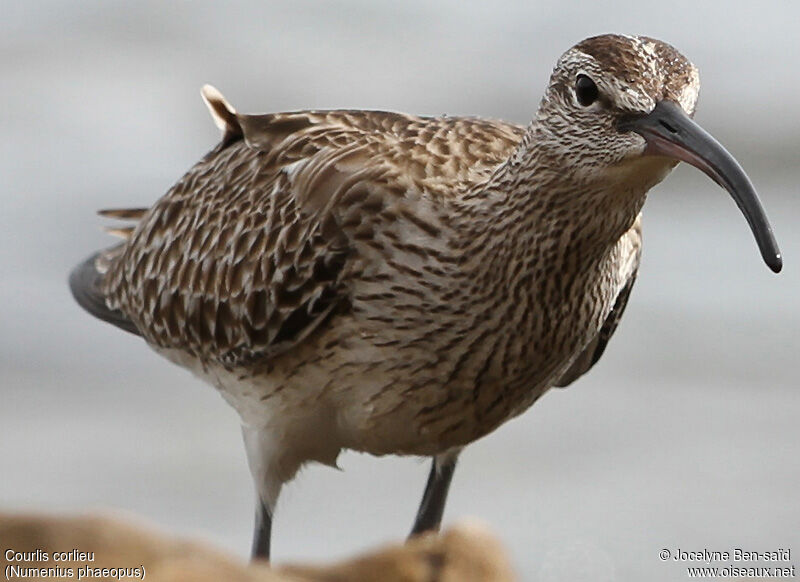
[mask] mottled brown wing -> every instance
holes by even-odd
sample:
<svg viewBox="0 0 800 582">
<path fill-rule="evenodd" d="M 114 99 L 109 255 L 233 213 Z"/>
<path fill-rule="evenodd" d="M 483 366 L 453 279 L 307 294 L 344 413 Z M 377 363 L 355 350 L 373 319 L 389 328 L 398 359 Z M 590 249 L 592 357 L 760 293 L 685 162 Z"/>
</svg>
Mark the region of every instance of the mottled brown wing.
<svg viewBox="0 0 800 582">
<path fill-rule="evenodd" d="M 213 358 L 232 365 L 254 356 L 274 354 L 301 340 L 326 318 L 340 300 L 337 293 L 349 246 L 332 219 L 306 213 L 298 202 L 285 171 L 265 163 L 264 154 L 238 141 L 217 148 L 187 173 L 182 180 L 143 217 L 118 259 L 110 265 L 101 287 L 110 311 L 124 313 L 148 342 L 163 348 L 178 348 L 204 359 Z"/>
<path fill-rule="evenodd" d="M 583 351 L 553 386 L 559 387 L 565 387 L 576 380 L 592 368 L 603 354 L 622 317 L 638 272 L 637 268 L 617 296 L 613 307 L 600 330 Z"/>
<path fill-rule="evenodd" d="M 223 142 L 196 165 L 142 217 L 119 256 L 111 263 L 99 287 L 111 314 L 123 314 L 149 343 L 164 348 L 179 348 L 203 359 L 214 359 L 233 366 L 253 358 L 269 358 L 298 344 L 337 310 L 347 309 L 346 280 L 360 267 L 353 243 L 370 236 L 370 214 L 389 197 L 406 198 L 413 193 L 446 197 L 459 188 L 487 178 L 494 167 L 503 162 L 523 134 L 521 127 L 477 120 L 420 118 L 380 112 L 302 112 L 259 116 L 235 115 L 226 109 L 217 115 L 225 131 Z"/>
</svg>

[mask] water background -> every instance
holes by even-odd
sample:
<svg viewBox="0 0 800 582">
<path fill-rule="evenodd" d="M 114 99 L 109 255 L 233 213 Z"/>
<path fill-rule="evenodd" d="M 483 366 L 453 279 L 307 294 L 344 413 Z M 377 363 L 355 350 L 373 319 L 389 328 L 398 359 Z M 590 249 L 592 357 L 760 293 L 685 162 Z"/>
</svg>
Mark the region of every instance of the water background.
<svg viewBox="0 0 800 582">
<path fill-rule="evenodd" d="M 197 94 L 202 83 L 215 83 L 239 110 L 248 112 L 311 108 L 376 108 L 428 114 L 479 115 L 527 123 L 558 55 L 581 38 L 604 32 L 641 33 L 668 40 L 699 66 L 703 86 L 697 119 L 738 157 L 759 189 L 785 256 L 785 272 L 775 277 L 761 262 L 748 228 L 729 197 L 696 169 L 681 167 L 652 193 L 645 210 L 645 251 L 640 276 L 621 326 L 600 365 L 570 389 L 548 393 L 532 410 L 466 450 L 456 475 L 445 519 L 478 516 L 500 534 L 524 580 L 683 580 L 682 565 L 658 560 L 659 549 L 761 550 L 789 547 L 800 554 L 800 428 L 800 205 L 798 193 L 800 135 L 799 5 L 789 2 L 618 2 L 614 3 L 417 1 L 267 2 L 2 1 L 0 30 L 0 510 L 73 511 L 107 509 L 140 515 L 174 531 L 203 538 L 245 557 L 249 547 L 252 493 L 235 415 L 213 390 L 153 354 L 136 338 L 90 318 L 73 303 L 65 283 L 70 266 L 111 240 L 99 230 L 96 208 L 147 205 L 161 195 L 219 136 Z M 424 484 L 428 464 L 415 459 L 375 458 L 350 453 L 341 458 L 343 473 L 312 466 L 285 490 L 275 527 L 274 554 L 279 561 L 339 558 L 406 534 Z"/>
</svg>

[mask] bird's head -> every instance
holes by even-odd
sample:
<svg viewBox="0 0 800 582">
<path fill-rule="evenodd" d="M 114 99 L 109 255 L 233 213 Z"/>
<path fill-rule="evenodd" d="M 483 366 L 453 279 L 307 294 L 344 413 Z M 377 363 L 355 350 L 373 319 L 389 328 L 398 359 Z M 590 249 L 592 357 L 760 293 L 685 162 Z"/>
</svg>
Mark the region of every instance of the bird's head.
<svg viewBox="0 0 800 582">
<path fill-rule="evenodd" d="M 563 54 L 554 69 L 535 121 L 537 143 L 541 145 L 543 155 L 553 158 L 556 165 L 571 173 L 576 182 L 613 184 L 617 190 L 643 193 L 663 179 L 679 161 L 684 161 L 700 169 L 731 194 L 748 221 L 767 265 L 777 273 L 782 267 L 781 257 L 763 208 L 749 179 L 735 159 L 711 136 L 692 120 L 699 92 L 699 76 L 696 67 L 670 45 L 647 37 L 604 35 L 586 39 Z"/>
</svg>

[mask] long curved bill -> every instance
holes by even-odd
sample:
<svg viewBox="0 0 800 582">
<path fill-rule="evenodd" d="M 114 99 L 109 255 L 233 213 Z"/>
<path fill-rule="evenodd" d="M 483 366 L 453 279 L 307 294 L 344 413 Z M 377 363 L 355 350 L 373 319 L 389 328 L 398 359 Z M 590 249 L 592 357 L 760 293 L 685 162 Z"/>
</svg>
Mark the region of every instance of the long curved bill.
<svg viewBox="0 0 800 582">
<path fill-rule="evenodd" d="M 649 115 L 622 119 L 618 125 L 619 131 L 633 131 L 643 136 L 648 144 L 644 155 L 659 155 L 687 162 L 701 170 L 730 193 L 747 220 L 754 235 L 764 261 L 774 273 L 779 273 L 782 267 L 782 258 L 767 217 L 753 185 L 740 165 L 726 149 L 687 115 L 678 104 L 670 101 L 660 101 Z"/>
</svg>

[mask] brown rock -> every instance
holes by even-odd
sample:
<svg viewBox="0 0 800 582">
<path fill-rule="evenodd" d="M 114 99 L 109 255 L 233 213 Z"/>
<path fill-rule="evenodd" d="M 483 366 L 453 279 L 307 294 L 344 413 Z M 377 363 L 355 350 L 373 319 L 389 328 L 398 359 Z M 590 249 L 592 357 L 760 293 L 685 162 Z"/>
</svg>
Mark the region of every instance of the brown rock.
<svg viewBox="0 0 800 582">
<path fill-rule="evenodd" d="M 473 524 L 459 525 L 439 536 L 430 535 L 416 539 L 404 545 L 394 545 L 329 566 L 289 565 L 271 569 L 265 564 L 247 564 L 203 543 L 176 538 L 132 519 L 107 515 L 69 517 L 27 514 L 0 514 L 0 565 L 5 576 L 15 567 L 18 577 L 26 576 L 28 580 L 55 579 L 84 580 L 135 580 L 145 573 L 145 579 L 156 582 L 201 582 L 210 581 L 243 582 L 354 582 L 369 581 L 394 582 L 506 582 L 514 579 L 508 560 L 499 544 L 483 527 Z M 92 577 L 85 577 L 85 568 L 91 568 Z"/>
</svg>

